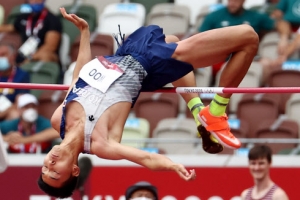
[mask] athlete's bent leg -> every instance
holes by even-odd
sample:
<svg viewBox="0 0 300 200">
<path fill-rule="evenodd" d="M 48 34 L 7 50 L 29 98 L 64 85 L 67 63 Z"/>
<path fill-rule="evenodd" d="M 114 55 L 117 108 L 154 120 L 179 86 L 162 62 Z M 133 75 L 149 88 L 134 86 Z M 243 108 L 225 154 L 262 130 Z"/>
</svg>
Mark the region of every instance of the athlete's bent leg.
<svg viewBox="0 0 300 200">
<path fill-rule="evenodd" d="M 201 100 L 198 93 L 182 93 L 181 95 L 186 102 L 188 107 L 193 115 L 196 122 L 199 136 L 202 138 L 202 149 L 208 153 L 215 154 L 220 152 L 223 150 L 223 146 L 219 143 L 218 142 L 201 124 L 198 118 L 198 114 L 200 110 L 204 108 L 204 105 Z M 190 72 L 190 73 L 181 78 L 174 82 L 172 84 L 176 87 L 182 86 L 183 87 L 195 87 L 196 85 L 195 77 L 193 72 Z"/>
<path fill-rule="evenodd" d="M 235 26 L 212 30 L 197 34 L 185 40 L 178 42 L 178 46 L 173 54 L 173 58 L 192 64 L 196 68 L 208 66 L 223 61 L 230 56 L 231 56 L 221 76 L 219 86 L 222 87 L 238 87 L 247 72 L 256 53 L 258 48 L 258 37 L 253 28 L 247 25 L 238 25 L 240 26 Z M 199 120 L 204 127 L 215 137 L 219 140 L 220 143 L 227 147 L 236 149 L 240 147 L 241 143 L 231 134 L 225 112 L 226 105 L 228 104 L 231 94 L 217 94 L 210 105 L 200 111 L 199 116 Z"/>
<path fill-rule="evenodd" d="M 194 118 L 197 125 L 198 132 L 198 136 L 202 138 L 202 146 L 203 150 L 209 153 L 215 154 L 221 152 L 223 149 L 223 145 L 219 144 L 217 140 L 203 127 L 198 119 L 198 114 L 203 107 L 204 109 L 204 105 L 201 100 L 198 94 L 194 93 L 186 93 L 181 94 L 181 95 L 183 99 L 184 99 Z M 196 86 L 196 82 L 195 77 L 193 72 L 190 72 L 190 73 L 176 81 L 172 83 L 175 87 L 180 87 L 178 86 L 187 87 L 194 87 Z M 180 40 L 175 36 L 171 35 L 167 35 L 165 39 L 167 43 L 173 42 L 177 42 Z"/>
</svg>

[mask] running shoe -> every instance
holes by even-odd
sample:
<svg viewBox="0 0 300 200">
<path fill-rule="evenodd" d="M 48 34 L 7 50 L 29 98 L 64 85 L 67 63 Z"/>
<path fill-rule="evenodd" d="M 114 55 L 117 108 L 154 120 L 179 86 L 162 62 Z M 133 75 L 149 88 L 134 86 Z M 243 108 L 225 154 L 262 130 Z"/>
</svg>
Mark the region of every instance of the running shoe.
<svg viewBox="0 0 300 200">
<path fill-rule="evenodd" d="M 209 110 L 209 106 L 204 107 L 206 108 L 201 109 L 200 113 L 198 115 L 198 119 L 203 126 L 204 126 L 206 130 L 210 132 L 214 138 L 216 138 L 219 142 L 219 143 L 228 148 L 233 149 L 237 149 L 241 147 L 241 143 L 230 131 L 229 125 L 228 122 L 228 118 L 226 114 L 222 116 L 218 117 L 212 115 Z"/>
<path fill-rule="evenodd" d="M 204 126 L 200 125 L 196 128 L 198 129 L 198 133 L 201 135 L 202 141 L 202 147 L 204 151 L 211 154 L 215 154 L 219 153 L 223 151 L 223 146 L 219 143 L 214 142 L 215 138 L 212 139 L 212 137 L 211 133 L 206 130 Z"/>
</svg>

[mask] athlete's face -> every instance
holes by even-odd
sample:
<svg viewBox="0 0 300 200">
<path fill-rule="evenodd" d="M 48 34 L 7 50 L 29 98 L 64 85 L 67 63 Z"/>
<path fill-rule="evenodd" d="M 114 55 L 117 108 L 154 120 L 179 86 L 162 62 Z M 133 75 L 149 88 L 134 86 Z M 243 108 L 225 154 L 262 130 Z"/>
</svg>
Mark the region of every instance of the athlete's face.
<svg viewBox="0 0 300 200">
<path fill-rule="evenodd" d="M 79 174 L 79 170 L 78 166 L 74 165 L 72 156 L 71 155 L 68 151 L 64 149 L 57 145 L 52 148 L 52 149 L 45 157 L 42 169 L 42 178 L 44 182 L 53 187 L 57 188 L 63 186 L 64 182 L 66 182 L 72 175 L 74 176 L 78 176 Z"/>
<path fill-rule="evenodd" d="M 258 181 L 263 179 L 269 175 L 269 170 L 271 165 L 266 158 L 261 158 L 254 160 L 250 160 L 249 162 L 249 166 L 250 172 L 252 175 L 254 179 Z"/>
<path fill-rule="evenodd" d="M 239 12 L 243 7 L 244 1 L 246 0 L 228 0 L 228 2 L 227 7 L 230 13 L 235 14 Z"/>
</svg>

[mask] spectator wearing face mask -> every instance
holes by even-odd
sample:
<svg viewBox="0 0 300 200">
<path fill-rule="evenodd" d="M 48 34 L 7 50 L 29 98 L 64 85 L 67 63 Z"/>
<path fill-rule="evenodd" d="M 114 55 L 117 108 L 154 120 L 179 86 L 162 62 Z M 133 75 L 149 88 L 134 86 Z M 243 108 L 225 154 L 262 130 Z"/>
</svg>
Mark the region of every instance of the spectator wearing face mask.
<svg viewBox="0 0 300 200">
<path fill-rule="evenodd" d="M 17 67 L 15 63 L 16 51 L 13 45 L 6 43 L 0 43 L 0 82 L 26 83 L 30 83 L 30 74 L 18 67 Z M 17 110 L 17 106 L 14 104 L 16 99 L 18 95 L 25 93 L 29 93 L 29 89 L 22 89 L 4 88 L 0 88 L 0 120 L 7 120 L 19 117 L 19 114 Z"/>
<path fill-rule="evenodd" d="M 51 13 L 45 6 L 45 0 L 27 0 L 28 5 L 22 5 L 24 6 L 28 6 L 29 13 L 20 13 L 16 18 L 13 24 L 4 24 L 0 26 L 0 32 L 7 32 L 5 33 L 17 32 L 20 34 L 23 44 L 19 50 L 18 63 L 21 63 L 25 61 L 41 61 L 48 62 L 50 61 L 55 62 L 59 62 L 58 52 L 60 44 L 62 30 L 62 26 L 60 21 L 58 17 Z"/>
<path fill-rule="evenodd" d="M 140 181 L 129 187 L 127 189 L 125 193 L 125 199 L 128 200 L 158 200 L 158 195 L 157 188 L 148 182 L 144 181 Z"/>
<path fill-rule="evenodd" d="M 3 140 L 8 143 L 9 147 L 8 148 L 8 153 L 36 153 L 40 152 L 45 153 L 51 148 L 52 144 L 52 140 L 59 137 L 59 134 L 52 128 L 49 120 L 39 115 L 37 110 L 38 102 L 36 97 L 30 94 L 23 94 L 19 96 L 17 105 L 20 113 L 20 117 L 16 119 L 12 120 L 4 121 L 0 123 L 0 128 L 3 135 Z"/>
</svg>

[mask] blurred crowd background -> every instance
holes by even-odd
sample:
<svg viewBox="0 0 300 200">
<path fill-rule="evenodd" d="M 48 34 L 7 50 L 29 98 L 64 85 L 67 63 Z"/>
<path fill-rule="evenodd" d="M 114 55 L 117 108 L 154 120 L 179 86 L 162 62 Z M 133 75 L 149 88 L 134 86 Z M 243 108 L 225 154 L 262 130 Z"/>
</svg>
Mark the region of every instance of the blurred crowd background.
<svg viewBox="0 0 300 200">
<path fill-rule="evenodd" d="M 91 35 L 90 39 L 93 56 L 111 55 L 118 49 L 113 35 L 118 34 L 120 25 L 121 32 L 127 36 L 141 26 L 156 24 L 162 27 L 165 33 L 175 35 L 182 40 L 192 35 L 213 29 L 242 24 L 250 24 L 260 37 L 259 50 L 247 74 L 239 87 L 300 87 L 300 62 L 299 58 L 300 34 L 298 30 L 300 23 L 300 2 L 296 0 L 176 0 L 135 0 L 129 1 L 107 0 L 12 0 L 0 2 L 0 82 L 60 84 L 69 85 L 79 49 L 79 32 L 75 26 L 63 18 L 59 11 L 59 7 L 65 7 L 68 13 L 75 13 L 86 20 L 89 24 Z M 258 143 L 268 143 L 275 154 L 299 154 L 300 94 L 278 93 L 276 94 L 233 94 L 227 111 L 232 132 L 243 142 L 243 149 L 236 151 L 225 149 L 222 154 L 233 154 L 242 153 Z M 196 154 L 203 153 L 201 142 L 197 137 L 197 130 L 193 118 L 179 94 L 159 93 L 142 93 L 126 122 L 122 143 L 149 151 L 168 154 Z M 46 153 L 51 146 L 60 142 L 58 135 L 51 127 L 50 121 L 54 110 L 62 103 L 67 91 L 43 90 L 32 90 L 0 88 L 0 128 L 10 153 Z M 226 61 L 195 70 L 195 74 L 198 87 L 216 87 Z M 211 101 L 213 94 L 199 94 L 205 104 Z M 171 83 L 165 87 L 172 87 Z"/>
</svg>

